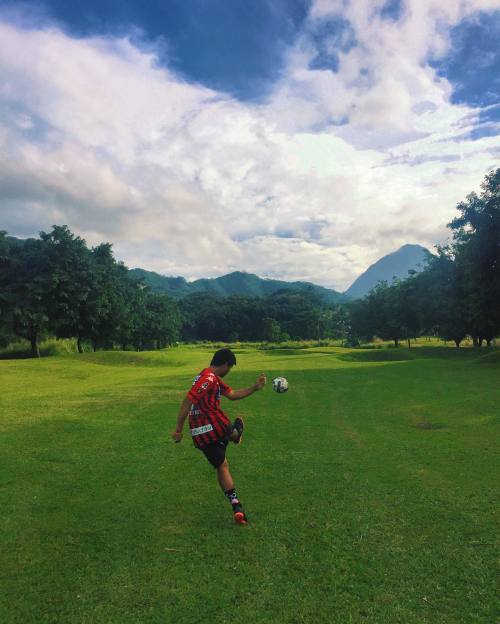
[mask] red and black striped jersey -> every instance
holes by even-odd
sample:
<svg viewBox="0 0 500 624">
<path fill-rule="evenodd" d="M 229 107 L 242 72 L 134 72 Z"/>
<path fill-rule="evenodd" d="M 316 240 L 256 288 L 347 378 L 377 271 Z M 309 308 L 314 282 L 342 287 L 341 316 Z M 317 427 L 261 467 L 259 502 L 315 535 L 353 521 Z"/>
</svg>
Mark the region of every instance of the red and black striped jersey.
<svg viewBox="0 0 500 624">
<path fill-rule="evenodd" d="M 195 447 L 202 447 L 208 444 L 225 439 L 231 422 L 220 407 L 220 397 L 232 392 L 231 388 L 209 368 L 205 368 L 195 377 L 191 389 L 187 395 L 192 404 L 189 414 L 189 425 Z"/>
</svg>

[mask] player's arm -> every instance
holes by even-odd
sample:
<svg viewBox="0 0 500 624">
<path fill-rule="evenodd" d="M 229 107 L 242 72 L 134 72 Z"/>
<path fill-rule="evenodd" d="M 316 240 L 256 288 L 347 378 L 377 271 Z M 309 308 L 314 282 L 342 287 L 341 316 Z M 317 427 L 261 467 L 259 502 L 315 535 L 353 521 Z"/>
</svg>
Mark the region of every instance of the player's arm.
<svg viewBox="0 0 500 624">
<path fill-rule="evenodd" d="M 257 379 L 255 383 L 251 386 L 245 389 L 233 390 L 225 395 L 229 399 L 233 401 L 240 400 L 249 396 L 255 392 L 265 387 L 266 381 L 266 377 L 263 372 Z"/>
<path fill-rule="evenodd" d="M 176 442 L 180 442 L 182 438 L 183 434 L 182 433 L 185 421 L 189 413 L 191 406 L 192 402 L 190 398 L 186 395 L 182 402 L 178 412 L 176 429 L 171 434 L 172 439 Z"/>
</svg>

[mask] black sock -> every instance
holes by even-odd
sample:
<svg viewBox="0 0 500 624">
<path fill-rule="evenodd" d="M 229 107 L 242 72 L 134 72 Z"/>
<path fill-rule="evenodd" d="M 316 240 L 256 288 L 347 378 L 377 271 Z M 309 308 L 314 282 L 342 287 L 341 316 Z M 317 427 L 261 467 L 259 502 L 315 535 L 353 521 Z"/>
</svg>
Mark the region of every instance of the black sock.
<svg viewBox="0 0 500 624">
<path fill-rule="evenodd" d="M 224 492 L 225 495 L 233 506 L 235 505 L 239 505 L 241 504 L 237 496 L 235 489 L 231 489 L 227 490 Z"/>
</svg>

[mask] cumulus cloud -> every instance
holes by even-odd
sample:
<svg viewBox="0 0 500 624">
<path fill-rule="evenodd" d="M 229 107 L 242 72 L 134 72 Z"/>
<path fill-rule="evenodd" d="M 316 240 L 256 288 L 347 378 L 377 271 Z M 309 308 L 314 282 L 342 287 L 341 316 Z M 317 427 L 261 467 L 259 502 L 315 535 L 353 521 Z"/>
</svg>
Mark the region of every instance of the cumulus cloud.
<svg viewBox="0 0 500 624">
<path fill-rule="evenodd" d="M 297 43 L 288 52 L 286 70 L 264 103 L 241 102 L 197 84 L 190 84 L 167 68 L 158 65 L 154 49 L 138 49 L 129 38 L 73 38 L 54 27 L 34 28 L 0 20 L 0 226 L 13 234 L 30 235 L 55 223 L 65 223 L 93 244 L 105 239 L 115 243 L 116 254 L 129 265 L 189 277 L 216 276 L 237 268 L 276 278 L 309 280 L 342 290 L 375 259 L 409 241 L 431 246 L 443 238 L 456 203 L 477 184 L 494 161 L 497 135 L 473 137 L 482 111 L 450 103 L 451 85 L 438 76 L 426 60 L 447 50 L 449 28 L 475 11 L 499 8 L 492 0 L 457 1 L 407 0 L 398 20 L 383 18 L 384 2 L 316 0 Z M 314 63 L 320 49 L 328 52 L 323 64 Z M 336 56 L 330 69 L 327 55 Z"/>
</svg>

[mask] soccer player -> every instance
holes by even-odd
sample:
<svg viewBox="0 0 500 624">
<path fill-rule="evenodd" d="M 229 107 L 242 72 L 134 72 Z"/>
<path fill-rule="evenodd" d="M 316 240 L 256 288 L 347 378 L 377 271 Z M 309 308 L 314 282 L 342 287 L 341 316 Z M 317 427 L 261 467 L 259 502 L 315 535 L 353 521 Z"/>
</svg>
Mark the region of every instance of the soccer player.
<svg viewBox="0 0 500 624">
<path fill-rule="evenodd" d="M 264 387 L 266 383 L 266 376 L 262 373 L 252 386 L 244 389 L 234 390 L 227 385 L 222 380 L 236 363 L 236 357 L 230 349 L 226 348 L 216 351 L 209 367 L 204 369 L 195 377 L 191 389 L 183 400 L 178 413 L 176 430 L 170 434 L 175 442 L 181 442 L 184 423 L 188 415 L 190 431 L 195 447 L 202 451 L 212 466 L 216 469 L 219 484 L 232 506 L 234 521 L 240 524 L 247 524 L 248 520 L 236 492 L 226 457 L 226 448 L 230 440 L 237 445 L 241 442 L 243 431 L 243 420 L 238 416 L 232 424 L 220 407 L 220 397 L 223 396 L 233 401 L 245 398 Z"/>
</svg>

